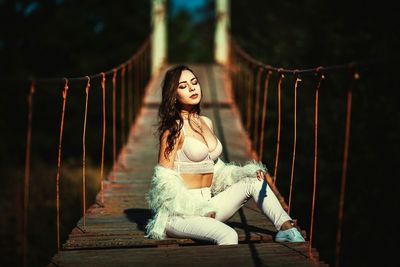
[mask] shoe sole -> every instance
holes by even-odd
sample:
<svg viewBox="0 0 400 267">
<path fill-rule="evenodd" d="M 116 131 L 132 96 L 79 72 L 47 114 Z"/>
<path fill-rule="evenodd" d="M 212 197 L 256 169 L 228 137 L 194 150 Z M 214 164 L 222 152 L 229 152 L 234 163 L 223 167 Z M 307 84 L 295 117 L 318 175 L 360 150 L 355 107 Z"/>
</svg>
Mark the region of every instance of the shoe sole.
<svg viewBox="0 0 400 267">
<path fill-rule="evenodd" d="M 305 240 L 297 240 L 295 241 L 287 239 L 275 239 L 275 242 L 280 242 L 278 243 L 287 242 L 296 243 L 305 242 Z"/>
</svg>

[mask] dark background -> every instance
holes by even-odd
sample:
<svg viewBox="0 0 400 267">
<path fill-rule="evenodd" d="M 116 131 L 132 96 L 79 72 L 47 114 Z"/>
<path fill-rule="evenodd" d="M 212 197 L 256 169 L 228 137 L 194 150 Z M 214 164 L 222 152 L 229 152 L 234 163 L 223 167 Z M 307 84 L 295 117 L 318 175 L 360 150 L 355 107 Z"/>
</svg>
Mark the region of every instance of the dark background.
<svg viewBox="0 0 400 267">
<path fill-rule="evenodd" d="M 320 120 L 317 203 L 315 216 L 314 245 L 320 253 L 320 259 L 334 266 L 335 237 L 337 225 L 338 196 L 343 148 L 346 88 L 353 87 L 353 108 L 343 233 L 342 266 L 390 266 L 396 254 L 397 226 L 394 217 L 397 212 L 396 199 L 398 175 L 396 169 L 398 163 L 400 114 L 397 102 L 398 85 L 396 63 L 399 57 L 399 26 L 396 10 L 390 1 L 367 3 L 360 1 L 235 1 L 231 1 L 231 32 L 237 42 L 254 58 L 277 67 L 299 69 L 348 63 L 354 61 L 366 63 L 358 69 L 361 79 L 356 85 L 350 83 L 350 72 L 342 71 L 327 73 L 320 94 Z M 17 216 L 20 212 L 26 141 L 27 107 L 26 102 L 30 77 L 69 77 L 90 75 L 111 69 L 130 57 L 146 39 L 150 31 L 150 1 L 122 1 L 101 3 L 97 1 L 0 1 L 0 76 L 1 80 L 0 119 L 1 128 L 0 167 L 2 182 L 0 193 L 2 267 L 20 264 L 17 254 L 20 245 L 17 238 Z M 61 78 L 60 82 L 41 84 L 35 95 L 32 148 L 29 244 L 29 266 L 42 266 L 48 263 L 55 250 L 54 180 L 57 169 L 57 151 L 62 82 Z M 214 5 L 212 0 L 196 9 L 178 9 L 182 1 L 168 1 L 168 51 L 169 63 L 207 63 L 213 60 Z M 80 134 L 82 125 L 84 82 L 70 85 L 70 103 L 67 110 L 68 122 L 64 139 L 62 199 L 62 235 L 63 241 L 81 215 L 79 210 L 80 198 L 81 156 Z M 304 76 L 299 93 L 299 134 L 295 184 L 297 192 L 293 214 L 301 225 L 308 233 L 310 200 L 308 192 L 312 186 L 313 106 L 314 76 Z M 99 188 L 95 180 L 99 175 L 99 146 L 101 125 L 94 122 L 101 110 L 92 109 L 88 116 L 93 119 L 88 129 L 88 190 L 90 204 Z M 291 156 L 290 114 L 282 129 L 282 143 L 278 187 L 287 196 Z M 264 159 L 272 171 L 274 149 L 272 129 Z M 290 111 L 289 91 L 293 84 L 290 74 L 283 85 L 288 101 L 283 113 Z M 270 128 L 275 129 L 273 107 L 271 102 Z M 100 93 L 93 93 L 93 103 L 100 100 Z M 111 161 L 112 150 L 106 152 L 106 160 Z M 276 76 L 272 81 L 271 89 L 276 87 Z M 275 93 L 271 90 L 271 100 Z"/>
<path fill-rule="evenodd" d="M 327 72 L 319 93 L 318 175 L 313 243 L 320 253 L 321 259 L 333 266 L 335 261 L 335 244 L 337 224 L 338 201 L 343 155 L 346 102 L 346 90 L 353 87 L 352 118 L 343 224 L 341 266 L 391 266 L 395 264 L 397 234 L 391 217 L 397 213 L 396 202 L 398 175 L 395 169 L 399 161 L 400 135 L 400 114 L 396 96 L 399 87 L 396 81 L 400 39 L 398 32 L 399 23 L 395 9 L 390 1 L 371 2 L 355 1 L 232 1 L 232 33 L 239 44 L 255 58 L 270 65 L 291 69 L 300 69 L 349 63 L 354 61 L 366 63 L 361 67 L 354 69 L 360 73 L 360 80 L 355 84 L 351 82 L 353 72 L 347 71 Z M 303 75 L 298 91 L 298 134 L 295 173 L 293 216 L 299 219 L 300 226 L 309 232 L 313 171 L 314 91 L 317 83 L 315 75 Z M 282 110 L 283 116 L 279 174 L 277 183 L 286 196 L 288 195 L 292 150 L 292 104 L 293 76 L 287 74 L 282 86 L 283 103 Z M 277 75 L 272 77 L 269 99 L 270 120 L 266 127 L 273 128 L 267 135 L 267 149 L 264 158 L 271 171 L 275 160 L 276 99 Z"/>
</svg>

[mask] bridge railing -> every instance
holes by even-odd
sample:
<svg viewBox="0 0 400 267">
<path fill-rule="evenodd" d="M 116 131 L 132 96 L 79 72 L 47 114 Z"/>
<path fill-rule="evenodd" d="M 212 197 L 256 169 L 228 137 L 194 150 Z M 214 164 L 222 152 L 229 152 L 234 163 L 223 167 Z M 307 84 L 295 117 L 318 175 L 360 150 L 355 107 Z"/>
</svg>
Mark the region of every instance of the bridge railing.
<svg viewBox="0 0 400 267">
<path fill-rule="evenodd" d="M 54 194 L 55 211 L 54 222 L 56 226 L 55 238 L 58 253 L 61 243 L 61 220 L 62 214 L 61 203 L 72 194 L 60 196 L 61 188 L 61 183 L 65 174 L 61 172 L 65 150 L 70 154 L 74 154 L 76 158 L 82 157 L 81 166 L 82 171 L 80 176 L 81 184 L 81 209 L 83 220 L 83 226 L 81 230 L 85 233 L 86 211 L 88 207 L 87 184 L 87 175 L 88 165 L 92 165 L 91 173 L 95 165 L 100 170 L 96 171 L 95 187 L 100 187 L 100 199 L 96 200 L 98 205 L 103 205 L 105 180 L 112 181 L 115 177 L 117 170 L 117 156 L 124 147 L 130 129 L 137 117 L 142 105 L 146 87 L 151 77 L 151 45 L 149 36 L 137 51 L 126 61 L 110 70 L 87 76 L 67 78 L 45 78 L 31 79 L 28 94 L 28 109 L 26 144 L 25 170 L 23 186 L 23 208 L 21 216 L 22 226 L 20 237 L 21 241 L 21 254 L 23 258 L 23 266 L 27 266 L 28 234 L 29 218 L 28 213 L 30 201 L 32 153 L 42 145 L 35 143 L 35 134 L 44 134 L 36 130 L 41 127 L 48 127 L 54 123 L 48 118 L 59 118 L 58 130 L 53 132 L 58 138 L 58 144 L 57 153 L 41 160 L 55 162 L 52 156 L 56 159 L 56 169 Z M 43 119 L 35 119 L 36 115 L 40 118 L 40 115 L 46 114 L 47 125 L 43 125 Z M 105 168 L 106 164 L 112 168 L 107 177 L 105 177 Z M 94 156 L 88 161 L 88 146 Z M 52 177 L 45 177 L 50 180 L 48 184 L 53 185 Z M 39 160 L 34 157 L 35 163 Z M 88 136 L 87 131 L 92 131 Z"/>
<path fill-rule="evenodd" d="M 317 184 L 321 183 L 318 170 L 319 152 L 326 153 L 319 148 L 319 140 L 324 139 L 330 140 L 333 138 L 319 135 L 320 111 L 320 89 L 341 91 L 346 112 L 334 115 L 345 121 L 342 134 L 338 137 L 333 145 L 343 143 L 341 150 L 342 158 L 338 209 L 337 213 L 336 248 L 336 262 L 338 266 L 341 246 L 344 201 L 347 173 L 351 121 L 352 92 L 360 76 L 358 71 L 360 64 L 352 63 L 341 65 L 323 67 L 321 66 L 310 69 L 287 69 L 271 66 L 257 60 L 248 54 L 231 36 L 230 41 L 230 60 L 228 68 L 235 101 L 241 115 L 242 122 L 252 143 L 252 150 L 258 160 L 266 162 L 272 177 L 272 184 L 279 183 L 288 202 L 287 212 L 298 214 L 309 226 L 309 255 L 312 259 L 313 236 L 315 221 L 314 216 L 316 208 L 325 209 L 317 203 Z M 326 82 L 325 78 L 338 79 L 339 71 L 342 76 L 346 76 L 344 88 L 337 88 L 330 81 Z M 308 191 L 312 196 L 304 196 L 308 192 L 301 189 L 301 184 L 313 187 Z M 294 202 L 297 198 L 303 205 L 296 205 L 303 210 L 293 210 Z M 309 213 L 309 220 L 304 216 Z M 308 210 L 303 209 L 308 205 Z"/>
</svg>

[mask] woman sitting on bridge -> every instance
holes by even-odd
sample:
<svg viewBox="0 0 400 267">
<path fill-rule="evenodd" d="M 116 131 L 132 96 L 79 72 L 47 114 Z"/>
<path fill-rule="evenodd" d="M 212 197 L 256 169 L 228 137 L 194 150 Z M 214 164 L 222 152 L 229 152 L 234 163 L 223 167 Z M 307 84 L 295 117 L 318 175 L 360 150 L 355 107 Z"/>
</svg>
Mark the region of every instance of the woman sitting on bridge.
<svg viewBox="0 0 400 267">
<path fill-rule="evenodd" d="M 200 104 L 202 93 L 199 82 L 193 71 L 186 66 L 180 65 L 167 70 L 162 86 L 162 100 L 159 110 L 159 123 L 158 130 L 160 138 L 159 163 L 155 166 L 152 179 L 151 188 L 146 197 L 155 216 L 146 225 L 147 236 L 156 239 L 163 239 L 167 237 L 190 238 L 214 242 L 219 245 L 238 244 L 238 236 L 236 231 L 225 223 L 232 216 L 252 197 L 264 215 L 272 221 L 278 231 L 275 238 L 276 242 L 304 242 L 303 237 L 293 225 L 291 217 L 286 213 L 278 199 L 264 178 L 269 178 L 267 170 L 263 164 L 252 160 L 241 166 L 231 163 L 225 164 L 219 157 L 222 151 L 222 145 L 214 133 L 212 120 L 205 116 L 200 116 Z"/>
</svg>

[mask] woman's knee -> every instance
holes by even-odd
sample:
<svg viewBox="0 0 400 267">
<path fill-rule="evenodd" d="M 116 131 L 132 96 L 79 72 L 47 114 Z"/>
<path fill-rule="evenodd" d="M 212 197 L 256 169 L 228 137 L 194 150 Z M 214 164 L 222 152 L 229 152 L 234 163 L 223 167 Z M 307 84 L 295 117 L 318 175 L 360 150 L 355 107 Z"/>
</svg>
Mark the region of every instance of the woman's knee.
<svg viewBox="0 0 400 267">
<path fill-rule="evenodd" d="M 237 232 L 233 229 L 232 228 L 228 228 L 224 233 L 222 236 L 223 237 L 219 240 L 217 242 L 218 245 L 233 245 L 238 244 L 238 236 Z"/>
<path fill-rule="evenodd" d="M 256 178 L 246 178 L 241 180 L 240 180 L 237 185 L 242 191 L 243 189 L 245 193 L 248 198 L 250 198 L 253 194 L 255 191 L 259 191 L 263 184 L 263 181 L 260 181 Z"/>
<path fill-rule="evenodd" d="M 255 179 L 250 182 L 249 183 L 250 187 L 253 192 L 260 193 L 264 196 L 266 196 L 267 195 L 269 190 L 270 190 L 268 185 L 266 181 L 265 180 L 261 180 Z"/>
</svg>

